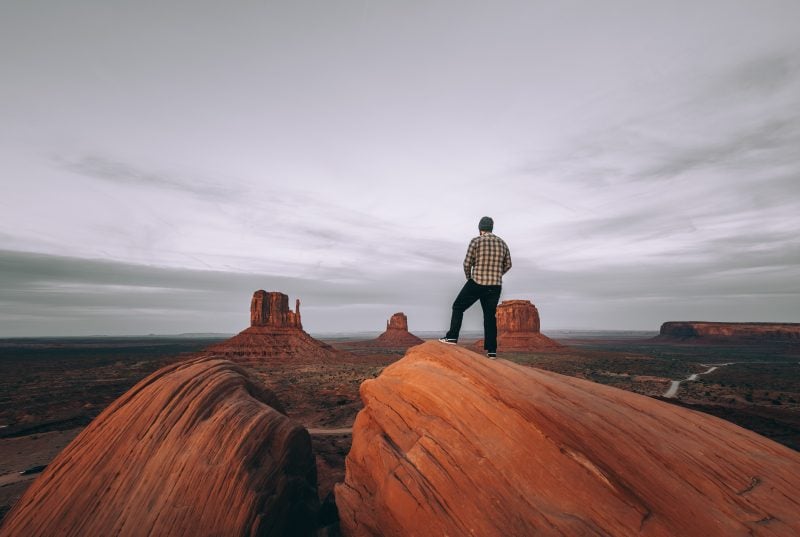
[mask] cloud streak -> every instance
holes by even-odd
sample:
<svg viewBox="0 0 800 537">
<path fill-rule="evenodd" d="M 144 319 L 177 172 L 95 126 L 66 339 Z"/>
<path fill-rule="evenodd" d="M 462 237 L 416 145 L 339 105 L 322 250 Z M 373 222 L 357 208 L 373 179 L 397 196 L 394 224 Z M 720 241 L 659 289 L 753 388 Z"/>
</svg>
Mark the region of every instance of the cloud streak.
<svg viewBox="0 0 800 537">
<path fill-rule="evenodd" d="M 104 181 L 139 188 L 164 188 L 205 198 L 216 200 L 223 200 L 236 196 L 236 190 L 210 181 L 203 181 L 196 179 L 180 179 L 170 174 L 143 170 L 123 162 L 105 157 L 94 155 L 90 155 L 74 160 L 55 159 L 55 164 L 60 167 L 71 172 Z"/>
</svg>

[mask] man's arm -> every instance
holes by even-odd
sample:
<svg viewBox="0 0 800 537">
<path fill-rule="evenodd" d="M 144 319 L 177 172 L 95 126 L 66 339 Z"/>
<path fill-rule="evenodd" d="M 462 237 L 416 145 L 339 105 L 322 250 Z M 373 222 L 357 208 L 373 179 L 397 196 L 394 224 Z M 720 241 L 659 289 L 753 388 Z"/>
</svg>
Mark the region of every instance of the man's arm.
<svg viewBox="0 0 800 537">
<path fill-rule="evenodd" d="M 512 263 L 510 255 L 510 252 L 507 246 L 506 246 L 505 250 L 505 254 L 503 260 L 502 269 L 502 273 L 505 274 L 512 267 Z"/>
<path fill-rule="evenodd" d="M 472 274 L 471 275 L 472 267 L 475 263 L 476 249 L 476 244 L 474 240 L 472 240 L 469 245 L 465 259 L 463 265 L 464 270 L 466 278 L 469 279 L 471 278 Z"/>
</svg>

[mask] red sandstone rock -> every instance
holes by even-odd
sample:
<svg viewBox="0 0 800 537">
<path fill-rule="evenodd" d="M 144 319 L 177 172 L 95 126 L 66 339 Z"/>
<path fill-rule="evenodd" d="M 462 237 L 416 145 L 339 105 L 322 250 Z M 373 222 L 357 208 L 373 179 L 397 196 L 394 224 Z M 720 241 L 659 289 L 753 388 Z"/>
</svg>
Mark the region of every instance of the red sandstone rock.
<svg viewBox="0 0 800 537">
<path fill-rule="evenodd" d="M 301 319 L 299 310 L 300 302 L 298 298 L 296 301 L 294 313 L 288 309 L 288 296 L 279 292 L 268 292 L 261 290 L 255 292 L 251 301 L 251 326 L 263 326 L 282 327 L 302 329 Z"/>
<path fill-rule="evenodd" d="M 396 312 L 387 322 L 386 331 L 392 330 L 403 331 L 408 332 L 408 325 L 407 316 L 402 312 Z"/>
<path fill-rule="evenodd" d="M 131 536 L 312 535 L 317 507 L 316 468 L 308 431 L 285 416 L 273 394 L 254 381 L 244 368 L 224 360 L 198 359 L 168 366 L 147 377 L 113 403 L 55 458 L 9 513 L 0 533 L 4 536 Z"/>
<path fill-rule="evenodd" d="M 495 536 L 566 535 L 625 535 L 694 537 L 751 535 L 800 536 L 800 453 L 723 420 L 619 389 L 499 360 L 490 360 L 463 348 L 428 342 L 409 351 L 404 358 L 386 368 L 377 379 L 365 381 L 360 388 L 364 406 L 354 424 L 352 448 L 346 460 L 346 480 L 335 489 L 343 534 L 349 537 L 459 535 Z"/>
<path fill-rule="evenodd" d="M 537 308 L 528 300 L 507 300 L 498 305 L 496 312 L 498 335 L 498 351 L 524 351 L 560 347 L 561 345 L 540 333 L 540 318 Z M 483 349 L 483 340 L 479 340 L 475 345 L 477 349 Z"/>
<path fill-rule="evenodd" d="M 288 296 L 282 293 L 259 290 L 255 292 L 251 301 L 251 326 L 230 339 L 208 347 L 206 351 L 209 355 L 222 356 L 240 362 L 248 363 L 259 362 L 265 358 L 315 361 L 339 358 L 343 353 L 324 343 L 313 338 L 302 329 L 299 307 L 301 302 L 297 299 L 294 313 L 288 307 Z"/>
<path fill-rule="evenodd" d="M 388 348 L 407 348 L 421 343 L 424 341 L 408 331 L 408 324 L 407 317 L 402 311 L 394 314 L 387 322 L 386 329 L 382 334 L 375 339 L 363 343 L 369 346 Z"/>
<path fill-rule="evenodd" d="M 800 323 L 734 323 L 712 322 L 663 322 L 658 339 L 666 340 L 703 340 L 713 342 L 724 342 L 769 341 L 800 342 Z"/>
</svg>

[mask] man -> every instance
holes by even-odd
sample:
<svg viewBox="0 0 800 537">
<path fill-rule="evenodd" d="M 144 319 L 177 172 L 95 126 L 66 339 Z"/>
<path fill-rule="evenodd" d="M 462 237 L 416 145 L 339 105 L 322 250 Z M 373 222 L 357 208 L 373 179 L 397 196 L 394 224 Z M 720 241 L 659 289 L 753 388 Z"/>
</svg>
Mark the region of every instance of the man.
<svg viewBox="0 0 800 537">
<path fill-rule="evenodd" d="M 493 219 L 485 216 L 478 222 L 480 235 L 471 240 L 463 265 L 467 281 L 453 303 L 450 329 L 444 338 L 438 340 L 444 343 L 457 344 L 464 312 L 480 299 L 484 320 L 484 347 L 488 358 L 495 359 L 497 347 L 496 309 L 501 292 L 502 277 L 512 266 L 509 249 L 505 242 L 499 237 L 493 234 Z"/>
</svg>

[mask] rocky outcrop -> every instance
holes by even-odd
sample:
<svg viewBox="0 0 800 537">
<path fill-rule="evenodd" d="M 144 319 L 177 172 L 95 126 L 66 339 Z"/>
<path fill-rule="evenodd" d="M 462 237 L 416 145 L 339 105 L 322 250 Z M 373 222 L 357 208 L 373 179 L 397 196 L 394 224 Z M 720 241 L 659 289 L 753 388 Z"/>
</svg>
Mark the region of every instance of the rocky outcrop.
<svg viewBox="0 0 800 537">
<path fill-rule="evenodd" d="M 0 532 L 3 536 L 169 535 L 174 536 L 249 535 L 273 536 L 313 534 L 317 507 L 316 468 L 309 435 L 302 426 L 287 419 L 273 394 L 254 381 L 242 367 L 225 360 L 198 359 L 168 366 L 147 377 L 109 406 L 52 461 L 10 512 Z"/>
<path fill-rule="evenodd" d="M 251 300 L 251 326 L 269 326 L 281 328 L 289 328 L 302 329 L 301 319 L 299 310 L 300 304 L 300 300 L 296 298 L 295 309 L 293 313 L 288 306 L 288 296 L 279 292 L 268 292 L 260 290 L 255 292 Z"/>
<path fill-rule="evenodd" d="M 496 313 L 498 336 L 498 351 L 526 351 L 560 347 L 561 345 L 544 335 L 540 331 L 540 318 L 537 308 L 528 300 L 507 300 L 498 305 Z M 483 349 L 483 340 L 479 340 L 475 345 L 478 350 Z"/>
<path fill-rule="evenodd" d="M 363 342 L 364 346 L 369 346 L 385 348 L 397 348 L 404 349 L 422 343 L 423 340 L 409 332 L 407 316 L 403 312 L 399 312 L 392 315 L 386 324 L 386 330 L 380 335 L 376 339 Z"/>
<path fill-rule="evenodd" d="M 237 361 L 250 364 L 260 362 L 265 358 L 315 361 L 334 359 L 343 354 L 331 346 L 313 338 L 302 329 L 300 310 L 300 300 L 296 300 L 295 311 L 291 311 L 288 306 L 288 296 L 282 293 L 260 290 L 255 292 L 251 301 L 251 326 L 230 339 L 209 347 L 205 350 L 211 355 L 224 357 Z"/>
<path fill-rule="evenodd" d="M 460 347 L 428 342 L 409 351 L 404 358 L 386 368 L 377 379 L 365 381 L 360 388 L 364 406 L 354 423 L 352 448 L 346 460 L 346 480 L 335 489 L 344 536 L 380 536 L 479 535 L 485 536 L 576 535 L 708 536 L 713 535 L 800 535 L 800 453 L 723 420 L 618 389 L 501 360 L 493 361 Z"/>
<path fill-rule="evenodd" d="M 800 343 L 800 323 L 736 323 L 714 322 L 679 322 L 673 321 L 662 323 L 658 339 L 666 341 L 689 340 L 716 342 L 794 342 Z"/>
<path fill-rule="evenodd" d="M 393 314 L 386 324 L 386 332 L 394 331 L 403 332 L 408 332 L 408 320 L 406 315 L 402 312 L 398 312 Z"/>
</svg>

